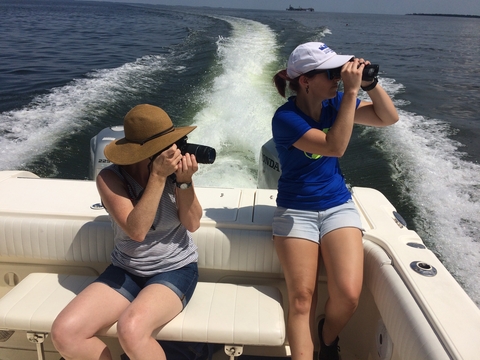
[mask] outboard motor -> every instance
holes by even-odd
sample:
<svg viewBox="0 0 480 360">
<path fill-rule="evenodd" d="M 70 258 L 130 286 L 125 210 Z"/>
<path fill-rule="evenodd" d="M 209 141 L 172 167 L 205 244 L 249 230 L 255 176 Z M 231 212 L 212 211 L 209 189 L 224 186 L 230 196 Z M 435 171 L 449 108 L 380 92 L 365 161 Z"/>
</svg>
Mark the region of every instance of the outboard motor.
<svg viewBox="0 0 480 360">
<path fill-rule="evenodd" d="M 123 125 L 119 125 L 106 128 L 101 131 L 95 136 L 90 140 L 90 151 L 89 178 L 94 181 L 99 172 L 104 168 L 110 165 L 110 161 L 105 157 L 104 153 L 104 149 L 111 141 L 119 139 L 124 137 L 124 129 Z"/>
<path fill-rule="evenodd" d="M 104 168 L 111 164 L 104 154 L 104 149 L 110 142 L 124 137 L 124 129 L 122 125 L 107 127 L 102 130 L 95 136 L 90 139 L 90 153 L 89 176 L 90 180 L 95 180 L 99 172 Z M 260 153 L 257 188 L 262 189 L 277 189 L 277 185 L 281 172 L 278 156 L 273 139 L 269 139 L 262 147 Z"/>
<path fill-rule="evenodd" d="M 259 160 L 258 179 L 257 188 L 262 189 L 277 189 L 277 185 L 281 172 L 278 156 L 273 139 L 271 139 L 262 146 Z"/>
</svg>

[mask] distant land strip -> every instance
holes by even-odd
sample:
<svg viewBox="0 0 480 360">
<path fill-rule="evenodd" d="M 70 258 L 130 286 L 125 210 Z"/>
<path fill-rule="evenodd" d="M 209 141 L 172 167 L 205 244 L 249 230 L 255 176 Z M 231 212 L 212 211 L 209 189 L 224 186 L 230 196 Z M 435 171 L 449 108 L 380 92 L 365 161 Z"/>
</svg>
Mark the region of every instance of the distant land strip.
<svg viewBox="0 0 480 360">
<path fill-rule="evenodd" d="M 450 14 L 439 14 L 421 13 L 412 13 L 410 14 L 405 14 L 407 15 L 411 15 L 430 16 L 435 16 L 452 17 L 456 17 L 473 18 L 480 18 L 480 15 L 468 15 Z"/>
</svg>

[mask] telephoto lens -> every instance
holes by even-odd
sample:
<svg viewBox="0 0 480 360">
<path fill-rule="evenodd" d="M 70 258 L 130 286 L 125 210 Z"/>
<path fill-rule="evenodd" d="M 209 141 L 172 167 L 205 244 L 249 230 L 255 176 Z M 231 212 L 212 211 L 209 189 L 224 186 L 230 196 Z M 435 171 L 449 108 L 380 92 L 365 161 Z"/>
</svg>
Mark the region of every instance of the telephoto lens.
<svg viewBox="0 0 480 360">
<path fill-rule="evenodd" d="M 216 156 L 216 151 L 214 148 L 202 145 L 188 143 L 184 143 L 186 144 L 180 149 L 182 154 L 188 153 L 194 155 L 198 163 L 207 164 L 211 164 L 215 162 Z"/>
<path fill-rule="evenodd" d="M 177 147 L 179 148 L 183 156 L 187 153 L 194 155 L 198 163 L 207 164 L 211 164 L 215 162 L 216 156 L 216 151 L 214 148 L 202 145 L 189 143 L 187 141 L 187 137 L 184 137 L 176 142 Z"/>
</svg>

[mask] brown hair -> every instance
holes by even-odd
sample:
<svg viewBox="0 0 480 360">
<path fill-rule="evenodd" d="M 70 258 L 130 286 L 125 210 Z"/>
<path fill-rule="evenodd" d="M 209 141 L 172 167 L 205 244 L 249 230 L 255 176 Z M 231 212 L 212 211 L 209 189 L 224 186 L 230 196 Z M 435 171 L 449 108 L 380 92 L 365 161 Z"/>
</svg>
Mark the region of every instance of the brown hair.
<svg viewBox="0 0 480 360">
<path fill-rule="evenodd" d="M 300 86 L 299 82 L 300 76 L 305 76 L 309 78 L 314 76 L 319 73 L 317 70 L 314 70 L 303 74 L 293 79 L 290 79 L 287 74 L 286 69 L 282 69 L 274 75 L 273 80 L 278 92 L 282 97 L 286 98 L 286 94 L 287 80 L 288 82 L 288 86 L 290 90 L 296 93 L 300 90 Z"/>
<path fill-rule="evenodd" d="M 276 73 L 273 78 L 273 81 L 278 92 L 281 96 L 285 98 L 286 96 L 286 91 L 287 81 L 289 81 L 289 87 L 292 91 L 297 92 L 299 88 L 298 78 L 294 79 L 291 79 L 287 76 L 286 69 L 283 69 Z"/>
</svg>

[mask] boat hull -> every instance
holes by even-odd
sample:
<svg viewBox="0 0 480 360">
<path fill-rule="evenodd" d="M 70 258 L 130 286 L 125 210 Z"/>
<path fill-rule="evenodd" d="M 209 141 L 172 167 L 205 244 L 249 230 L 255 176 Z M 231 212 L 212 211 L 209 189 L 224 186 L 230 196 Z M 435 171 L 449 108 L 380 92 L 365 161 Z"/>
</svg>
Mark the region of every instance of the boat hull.
<svg viewBox="0 0 480 360">
<path fill-rule="evenodd" d="M 353 198 L 360 212 L 364 229 L 365 278 L 359 306 L 355 314 L 340 336 L 342 359 L 474 359 L 480 351 L 480 311 L 416 233 L 402 224 L 395 215 L 395 208 L 381 193 L 373 189 L 353 187 Z M 0 294 L 2 298 L 31 273 L 47 273 L 97 276 L 109 263 L 109 256 L 113 246 L 113 238 L 108 213 L 102 208 L 94 181 L 51 179 L 42 179 L 31 173 L 19 171 L 1 171 L 0 177 Z M 271 223 L 275 206 L 276 190 L 260 189 L 196 188 L 204 210 L 200 229 L 192 234 L 199 249 L 200 282 L 211 283 L 244 284 L 274 287 L 280 291 L 285 321 L 288 305 L 284 276 L 271 239 Z M 15 359 L 37 359 L 36 345 L 27 340 L 27 330 L 15 330 L 11 337 L 0 343 L 0 360 Z M 287 337 L 281 346 L 270 346 L 251 344 L 243 347 L 243 356 L 289 356 L 289 346 Z M 319 292 L 317 317 L 320 318 L 327 298 L 326 274 L 323 265 L 318 280 Z M 59 359 L 47 335 L 44 345 L 47 359 Z M 116 338 L 107 336 L 105 338 L 115 355 L 123 353 Z M 420 270 L 436 269 L 436 275 L 422 274 Z M 224 350 L 219 349 L 216 358 L 225 358 Z M 0 326 L 0 330 L 11 331 L 7 326 Z"/>
</svg>

